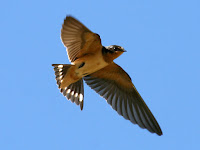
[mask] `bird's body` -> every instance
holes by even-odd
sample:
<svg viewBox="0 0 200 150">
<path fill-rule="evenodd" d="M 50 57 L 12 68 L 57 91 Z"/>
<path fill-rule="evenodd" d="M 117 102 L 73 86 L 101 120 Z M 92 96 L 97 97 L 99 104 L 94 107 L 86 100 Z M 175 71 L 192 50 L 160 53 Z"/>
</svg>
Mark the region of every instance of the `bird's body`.
<svg viewBox="0 0 200 150">
<path fill-rule="evenodd" d="M 100 36 L 97 34 L 92 32 L 86 27 L 81 23 L 72 17 L 68 16 L 65 20 L 61 32 L 61 38 L 63 43 L 67 48 L 68 56 L 71 62 L 71 65 L 63 64 L 53 64 L 55 72 L 57 83 L 61 91 L 67 98 L 81 107 L 81 111 L 83 108 L 84 95 L 83 82 L 83 78 L 87 84 L 98 93 L 107 100 L 108 103 L 121 115 L 126 119 L 130 120 L 132 123 L 137 124 L 142 128 L 147 128 L 150 132 L 155 133 L 162 136 L 162 132 L 157 122 L 133 84 L 129 75 L 119 66 L 112 61 L 120 56 L 124 52 L 125 52 L 124 48 L 116 45 L 107 46 L 107 47 L 102 46 Z"/>
<path fill-rule="evenodd" d="M 103 68 L 108 65 L 108 63 L 104 61 L 103 57 L 100 50 L 95 53 L 90 53 L 86 54 L 78 59 L 73 63 L 72 64 L 63 80 L 63 82 L 61 84 L 61 88 L 63 88 L 70 85 L 70 84 L 75 82 L 87 75 L 88 75 L 97 71 Z"/>
</svg>

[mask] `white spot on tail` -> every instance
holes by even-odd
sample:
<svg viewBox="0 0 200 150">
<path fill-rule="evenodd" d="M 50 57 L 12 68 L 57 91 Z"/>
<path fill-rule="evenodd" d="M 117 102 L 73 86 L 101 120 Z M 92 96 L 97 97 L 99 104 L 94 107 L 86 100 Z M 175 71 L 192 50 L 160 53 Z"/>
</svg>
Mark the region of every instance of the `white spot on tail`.
<svg viewBox="0 0 200 150">
<path fill-rule="evenodd" d="M 71 95 L 74 95 L 74 91 L 73 92 L 72 90 Z"/>
<path fill-rule="evenodd" d="M 78 97 L 78 93 L 75 93 L 75 97 Z"/>
<path fill-rule="evenodd" d="M 60 72 L 63 70 L 61 69 L 57 70 Z"/>
<path fill-rule="evenodd" d="M 63 65 L 59 65 L 56 67 L 60 68 L 63 68 Z"/>
<path fill-rule="evenodd" d="M 71 89 L 68 89 L 67 92 L 67 94 L 70 93 Z"/>
<path fill-rule="evenodd" d="M 79 101 L 82 102 L 83 100 L 83 94 L 79 94 Z"/>
</svg>

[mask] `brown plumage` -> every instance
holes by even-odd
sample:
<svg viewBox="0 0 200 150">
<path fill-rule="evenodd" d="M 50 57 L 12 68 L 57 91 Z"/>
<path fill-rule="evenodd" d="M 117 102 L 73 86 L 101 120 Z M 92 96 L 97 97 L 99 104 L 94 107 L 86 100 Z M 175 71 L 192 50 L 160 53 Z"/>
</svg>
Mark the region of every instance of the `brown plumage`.
<svg viewBox="0 0 200 150">
<path fill-rule="evenodd" d="M 107 100 L 107 101 L 112 107 L 115 110 L 126 119 L 130 120 L 132 123 L 137 124 L 142 128 L 146 128 L 151 132 L 162 136 L 162 132 L 156 120 L 151 112 L 136 89 L 131 80 L 130 76 L 119 66 L 112 61 L 120 56 L 124 52 L 125 52 L 124 48 L 116 45 L 107 46 L 107 47 L 102 46 L 100 36 L 97 34 L 92 32 L 80 22 L 71 16 L 67 16 L 62 27 L 61 34 L 61 38 L 63 43 L 67 49 L 68 56 L 70 61 L 71 61 L 71 65 L 65 64 L 53 64 L 55 72 L 57 83 L 60 89 L 64 96 L 68 99 L 80 106 L 81 110 L 83 109 L 84 95 L 83 78 L 87 84 L 99 94 Z"/>
</svg>

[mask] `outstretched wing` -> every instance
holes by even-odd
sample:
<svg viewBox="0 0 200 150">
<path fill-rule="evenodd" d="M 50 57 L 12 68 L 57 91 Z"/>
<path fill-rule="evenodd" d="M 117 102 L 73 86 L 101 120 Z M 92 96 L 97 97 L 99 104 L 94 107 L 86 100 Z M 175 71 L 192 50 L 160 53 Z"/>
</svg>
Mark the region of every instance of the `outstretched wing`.
<svg viewBox="0 0 200 150">
<path fill-rule="evenodd" d="M 159 125 L 151 112 L 145 103 L 133 84 L 130 77 L 129 76 L 121 67 L 114 63 L 112 63 L 106 67 L 92 74 L 85 77 L 84 78 L 84 79 L 88 85 L 107 100 L 107 101 L 112 107 L 115 110 L 126 119 L 130 120 L 132 123 L 137 124 L 142 128 L 146 128 L 147 129 L 151 132 L 153 133 L 157 133 L 158 135 L 162 135 L 162 132 L 159 126 Z"/>
<path fill-rule="evenodd" d="M 67 49 L 68 56 L 70 61 L 73 62 L 78 58 L 76 57 L 81 57 L 81 56 L 89 51 L 91 51 L 96 47 L 102 46 L 101 43 L 101 41 L 99 35 L 92 32 L 80 22 L 74 18 L 68 15 L 64 21 L 64 24 L 62 25 L 61 34 L 61 39 L 63 43 Z M 90 47 L 92 44 L 92 50 Z"/>
</svg>

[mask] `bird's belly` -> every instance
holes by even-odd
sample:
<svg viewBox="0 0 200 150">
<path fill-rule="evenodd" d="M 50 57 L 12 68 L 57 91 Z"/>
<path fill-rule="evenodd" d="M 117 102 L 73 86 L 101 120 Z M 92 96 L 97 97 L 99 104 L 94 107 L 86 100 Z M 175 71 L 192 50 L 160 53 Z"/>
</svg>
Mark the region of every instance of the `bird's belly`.
<svg viewBox="0 0 200 150">
<path fill-rule="evenodd" d="M 77 64 L 76 63 L 77 67 L 76 71 L 75 71 L 77 75 L 82 77 L 88 75 L 97 71 L 103 68 L 109 64 L 105 62 L 102 56 L 100 58 L 98 54 L 98 57 L 97 57 L 90 55 L 92 56 L 87 56 L 87 58 L 81 61 L 81 62 Z"/>
</svg>

